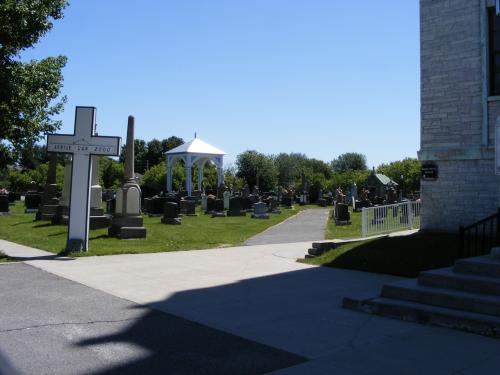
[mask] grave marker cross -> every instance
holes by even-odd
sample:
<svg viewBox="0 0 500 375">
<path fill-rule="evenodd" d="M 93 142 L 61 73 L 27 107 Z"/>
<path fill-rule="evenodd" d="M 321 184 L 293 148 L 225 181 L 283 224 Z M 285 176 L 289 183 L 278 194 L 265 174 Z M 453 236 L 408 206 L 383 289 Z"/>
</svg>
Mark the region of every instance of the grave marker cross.
<svg viewBox="0 0 500 375">
<path fill-rule="evenodd" d="M 47 140 L 47 152 L 67 153 L 73 155 L 69 210 L 69 224 L 66 251 L 88 251 L 88 239 L 90 204 L 91 155 L 119 156 L 121 137 L 113 137 L 97 136 L 95 129 L 95 121 L 96 107 L 83 107 L 77 106 L 75 116 L 75 129 L 73 135 L 63 134 L 49 134 Z"/>
</svg>

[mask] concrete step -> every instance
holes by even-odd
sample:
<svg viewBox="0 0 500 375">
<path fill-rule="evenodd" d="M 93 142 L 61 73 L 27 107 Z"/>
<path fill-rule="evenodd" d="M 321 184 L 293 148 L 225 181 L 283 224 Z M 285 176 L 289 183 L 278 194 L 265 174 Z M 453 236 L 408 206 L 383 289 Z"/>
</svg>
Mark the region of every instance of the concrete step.
<svg viewBox="0 0 500 375">
<path fill-rule="evenodd" d="M 500 296 L 500 279 L 498 278 L 477 276 L 476 275 L 453 272 L 453 267 L 422 272 L 418 277 L 418 284 L 422 286 L 456 290 L 471 293 L 495 295 Z"/>
<path fill-rule="evenodd" d="M 346 297 L 343 301 L 343 307 L 346 308 L 373 314 L 423 324 L 428 324 L 465 331 L 497 338 L 500 338 L 500 318 L 492 316 L 428 305 L 413 302 L 383 298 L 370 298 Z"/>
<path fill-rule="evenodd" d="M 495 260 L 488 256 L 479 256 L 481 257 L 466 258 L 457 260 L 454 266 L 453 271 L 457 273 L 469 274 L 486 277 L 491 277 L 500 278 L 500 261 Z"/>
<path fill-rule="evenodd" d="M 498 296 L 477 294 L 440 288 L 427 287 L 418 285 L 416 278 L 384 285 L 382 289 L 381 296 L 383 298 L 397 299 L 453 309 L 466 311 L 495 316 L 500 316 L 500 297 Z"/>
<path fill-rule="evenodd" d="M 339 243 L 338 243 L 331 241 L 318 241 L 312 243 L 312 248 L 314 248 L 322 251 L 323 252 L 333 249 L 339 246 Z"/>
</svg>

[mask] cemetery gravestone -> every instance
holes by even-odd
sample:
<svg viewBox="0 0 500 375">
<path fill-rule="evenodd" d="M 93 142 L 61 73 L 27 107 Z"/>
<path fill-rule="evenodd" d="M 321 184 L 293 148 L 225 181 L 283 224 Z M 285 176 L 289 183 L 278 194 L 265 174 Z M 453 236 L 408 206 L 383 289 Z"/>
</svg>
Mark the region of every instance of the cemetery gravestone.
<svg viewBox="0 0 500 375">
<path fill-rule="evenodd" d="M 57 197 L 58 192 L 56 182 L 57 160 L 57 154 L 53 153 L 50 156 L 47 177 L 41 204 L 36 215 L 36 220 L 51 220 L 55 216 L 59 201 Z"/>
<path fill-rule="evenodd" d="M 253 205 L 254 210 L 252 216 L 251 215 L 252 218 L 263 219 L 268 219 L 269 217 L 267 206 L 265 203 L 261 202 L 258 202 Z"/>
<path fill-rule="evenodd" d="M 194 200 L 186 200 L 186 216 L 197 216 L 196 211 L 196 201 Z"/>
<path fill-rule="evenodd" d="M 178 216 L 178 207 L 177 203 L 171 202 L 167 202 L 165 203 L 164 204 L 164 214 L 162 218 L 161 219 L 161 223 L 165 224 L 169 224 L 176 225 L 181 224 L 181 220 Z"/>
<path fill-rule="evenodd" d="M 224 209 L 227 210 L 229 209 L 229 202 L 231 194 L 227 189 L 223 194 L 224 205 Z"/>
<path fill-rule="evenodd" d="M 349 205 L 341 203 L 337 203 L 335 206 L 334 210 L 335 216 L 335 221 L 336 225 L 340 226 L 341 225 L 350 225 L 351 223 L 350 218 L 350 214 L 348 209 Z"/>
<path fill-rule="evenodd" d="M 227 213 L 227 216 L 246 216 L 246 212 L 244 208 L 244 203 L 245 199 L 241 197 L 234 197 L 230 199 L 229 205 L 229 209 Z"/>
<path fill-rule="evenodd" d="M 47 151 L 52 152 L 73 154 L 73 160 L 71 179 L 71 186 L 69 210 L 69 224 L 66 251 L 88 251 L 88 240 L 90 205 L 90 181 L 92 169 L 91 162 L 91 155 L 99 155 L 118 156 L 120 149 L 120 138 L 97 136 L 95 132 L 95 119 L 96 107 L 76 107 L 75 122 L 75 130 L 73 135 L 55 134 L 49 134 L 47 138 Z"/>
<path fill-rule="evenodd" d="M 107 235 L 123 239 L 128 238 L 146 238 L 146 229 L 143 225 L 143 220 L 141 208 L 141 190 L 135 179 L 134 172 L 134 116 L 128 116 L 127 137 L 124 180 L 121 186 L 117 191 L 116 196 L 116 206 L 114 215 L 110 226 Z"/>
<path fill-rule="evenodd" d="M 91 159 L 92 166 L 91 181 L 91 190 L 90 213 L 90 229 L 106 228 L 110 225 L 111 217 L 104 214 L 104 210 L 102 207 L 102 195 L 103 197 L 102 188 L 99 182 L 99 156 L 92 156 Z"/>
<path fill-rule="evenodd" d="M 216 202 L 215 196 L 211 195 L 210 195 L 208 196 L 207 197 L 207 203 L 206 207 L 205 214 L 212 214 L 215 210 L 215 200 Z"/>
<path fill-rule="evenodd" d="M 71 155 L 65 155 L 65 161 L 63 183 L 61 198 L 59 200 L 58 206 L 56 209 L 56 214 L 52 218 L 52 225 L 67 225 L 69 221 L 69 201 L 71 181 L 72 161 Z"/>
<path fill-rule="evenodd" d="M 215 202 L 215 209 L 212 213 L 212 218 L 217 217 L 225 217 L 224 204 L 224 200 L 222 199 L 216 199 Z"/>
<path fill-rule="evenodd" d="M 37 213 L 41 202 L 41 196 L 39 193 L 35 192 L 28 192 L 25 197 L 25 213 Z"/>
<path fill-rule="evenodd" d="M 276 197 L 272 196 L 270 196 L 268 202 L 268 211 L 271 213 L 276 214 L 280 214 L 281 212 L 281 210 L 279 208 L 278 202 Z"/>
<path fill-rule="evenodd" d="M 0 195 L 0 214 L 8 214 L 9 212 L 9 199 L 8 195 L 2 195 L 4 194 Z"/>
</svg>

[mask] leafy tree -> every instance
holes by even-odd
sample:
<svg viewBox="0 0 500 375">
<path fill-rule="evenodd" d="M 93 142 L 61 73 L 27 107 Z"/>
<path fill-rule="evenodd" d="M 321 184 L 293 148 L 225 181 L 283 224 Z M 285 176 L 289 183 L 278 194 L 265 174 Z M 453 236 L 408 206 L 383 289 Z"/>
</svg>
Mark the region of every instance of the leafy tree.
<svg viewBox="0 0 500 375">
<path fill-rule="evenodd" d="M 170 137 L 161 141 L 162 148 L 162 152 L 166 152 L 185 143 L 183 139 L 175 136 Z"/>
<path fill-rule="evenodd" d="M 278 184 L 282 186 L 287 187 L 293 185 L 300 176 L 307 158 L 304 154 L 296 153 L 281 153 L 273 158 L 274 163 L 277 169 L 278 175 Z"/>
<path fill-rule="evenodd" d="M 46 149 L 46 145 L 40 145 L 32 143 L 27 144 L 18 151 L 18 158 L 17 162 L 20 167 L 27 169 L 35 169 L 41 164 L 45 163 L 49 161 L 49 155 Z"/>
<path fill-rule="evenodd" d="M 124 164 L 116 161 L 108 157 L 101 157 L 99 166 L 100 168 L 100 178 L 103 189 L 115 189 L 120 186 L 123 179 L 124 173 Z"/>
<path fill-rule="evenodd" d="M 26 63 L 19 61 L 21 51 L 31 47 L 39 41 L 53 26 L 52 21 L 63 17 L 62 11 L 67 5 L 67 0 L 46 0 L 42 1 L 24 0 L 1 0 L 0 5 L 0 142 L 5 147 L 11 147 L 16 150 L 27 144 L 32 144 L 45 133 L 53 132 L 60 127 L 61 122 L 51 119 L 61 112 L 67 97 L 59 97 L 63 79 L 61 71 L 67 60 L 65 56 L 49 57 L 39 61 L 33 60 Z"/>
<path fill-rule="evenodd" d="M 411 192 L 415 192 L 420 190 L 420 162 L 414 158 L 406 158 L 402 160 L 380 165 L 377 169 L 377 173 L 381 173 L 386 175 L 399 184 L 400 187 L 404 189 L 405 194 Z"/>
<path fill-rule="evenodd" d="M 163 153 L 162 145 L 161 141 L 157 140 L 158 139 L 154 139 L 150 141 L 149 141 L 146 146 L 145 158 L 147 162 L 147 166 L 150 167 L 154 166 L 162 162 L 164 158 Z"/>
<path fill-rule="evenodd" d="M 278 171 L 274 163 L 272 158 L 253 150 L 242 152 L 237 157 L 236 164 L 238 169 L 237 176 L 246 180 L 250 187 L 251 187 L 257 184 L 262 191 L 271 190 L 276 187 L 278 180 Z"/>
<path fill-rule="evenodd" d="M 143 174 L 146 169 L 147 165 L 146 161 L 147 159 L 147 146 L 145 141 L 141 139 L 134 139 L 134 149 L 135 155 L 134 153 L 135 172 Z M 119 161 L 124 164 L 125 161 L 125 156 L 126 144 L 123 144 L 121 150 Z"/>
<path fill-rule="evenodd" d="M 166 172 L 166 162 L 164 161 L 156 165 L 155 165 L 145 172 L 141 182 L 141 188 L 143 192 L 144 196 L 151 196 L 156 195 L 165 190 Z"/>
<path fill-rule="evenodd" d="M 330 163 L 334 173 L 342 173 L 351 170 L 367 170 L 366 157 L 365 155 L 358 153 L 351 152 L 349 153 L 345 153 L 340 155 Z"/>
</svg>

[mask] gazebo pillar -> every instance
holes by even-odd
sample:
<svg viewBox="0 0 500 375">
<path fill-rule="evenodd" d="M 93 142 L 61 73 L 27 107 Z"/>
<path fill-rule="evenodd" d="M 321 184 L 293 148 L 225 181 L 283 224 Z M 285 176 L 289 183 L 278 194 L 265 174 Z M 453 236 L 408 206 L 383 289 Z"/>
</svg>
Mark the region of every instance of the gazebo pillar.
<svg viewBox="0 0 500 375">
<path fill-rule="evenodd" d="M 170 160 L 167 160 L 167 192 L 172 192 L 172 165 Z"/>
<path fill-rule="evenodd" d="M 186 176 L 186 189 L 188 196 L 191 196 L 192 188 L 192 169 L 191 165 L 187 165 L 185 168 Z"/>
<path fill-rule="evenodd" d="M 198 191 L 201 191 L 202 189 L 203 171 L 204 164 L 203 163 L 199 163 L 198 166 Z"/>
<path fill-rule="evenodd" d="M 221 167 L 217 167 L 217 185 L 218 187 L 222 185 L 224 183 L 224 179 L 223 168 Z"/>
</svg>

